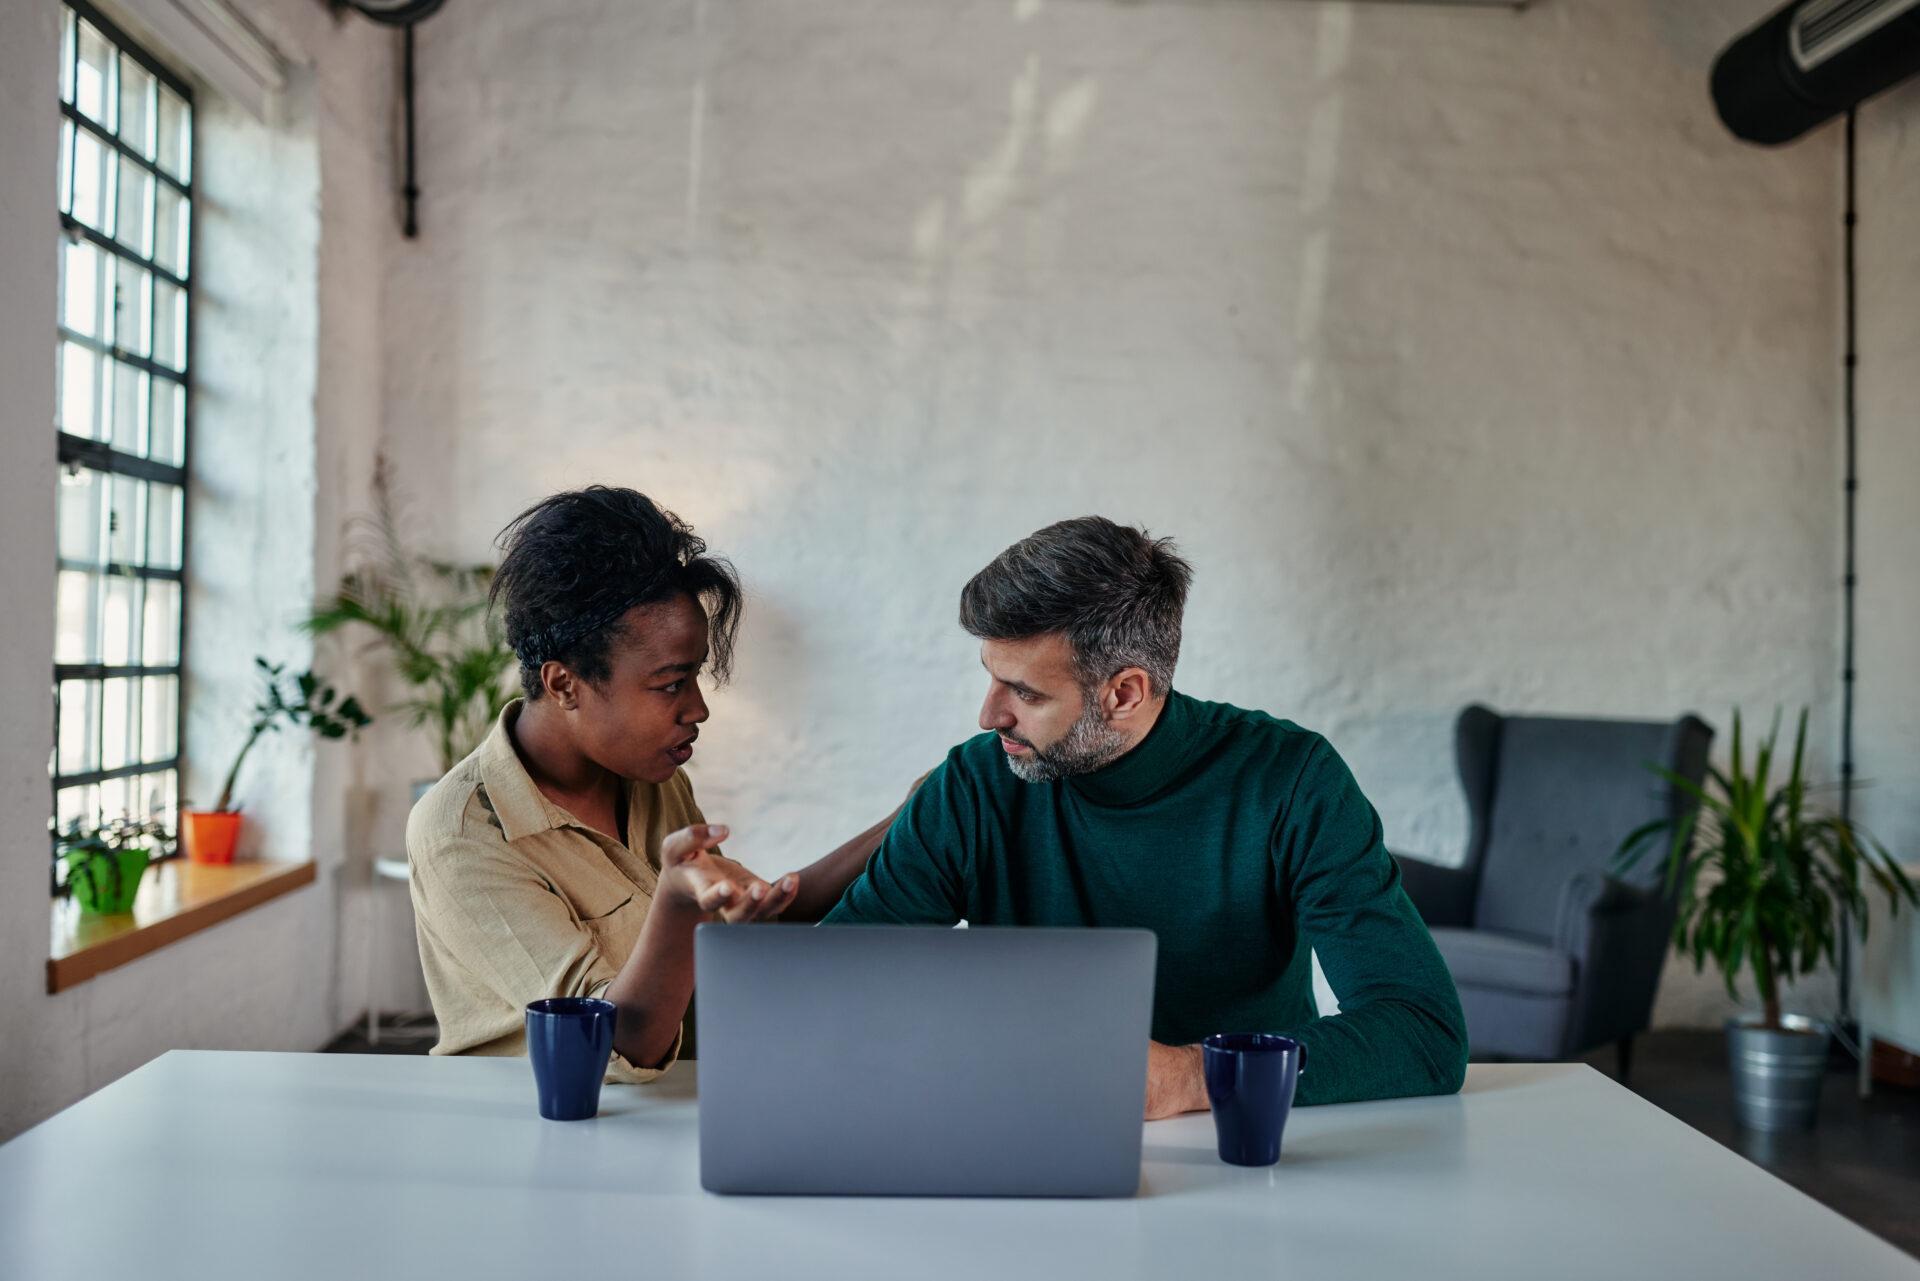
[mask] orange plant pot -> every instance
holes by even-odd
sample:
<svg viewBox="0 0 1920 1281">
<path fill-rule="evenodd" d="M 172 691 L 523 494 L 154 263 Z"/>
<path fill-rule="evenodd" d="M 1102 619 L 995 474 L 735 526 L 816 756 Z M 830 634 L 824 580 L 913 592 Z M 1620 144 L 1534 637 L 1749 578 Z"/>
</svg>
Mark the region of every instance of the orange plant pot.
<svg viewBox="0 0 1920 1281">
<path fill-rule="evenodd" d="M 236 812 L 202 812 L 188 811 L 182 815 L 182 836 L 190 861 L 204 864 L 228 864 L 233 862 L 243 815 Z"/>
</svg>

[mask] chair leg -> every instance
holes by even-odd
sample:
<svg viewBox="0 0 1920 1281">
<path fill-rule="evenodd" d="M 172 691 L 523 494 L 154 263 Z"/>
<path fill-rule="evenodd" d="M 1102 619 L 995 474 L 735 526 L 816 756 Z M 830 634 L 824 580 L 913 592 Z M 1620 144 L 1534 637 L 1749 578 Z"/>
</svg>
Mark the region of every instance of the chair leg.
<svg viewBox="0 0 1920 1281">
<path fill-rule="evenodd" d="M 1629 1035 L 1621 1038 L 1616 1042 L 1617 1060 L 1617 1078 L 1623 1084 L 1627 1084 L 1630 1078 L 1632 1055 L 1633 1037 Z"/>
</svg>

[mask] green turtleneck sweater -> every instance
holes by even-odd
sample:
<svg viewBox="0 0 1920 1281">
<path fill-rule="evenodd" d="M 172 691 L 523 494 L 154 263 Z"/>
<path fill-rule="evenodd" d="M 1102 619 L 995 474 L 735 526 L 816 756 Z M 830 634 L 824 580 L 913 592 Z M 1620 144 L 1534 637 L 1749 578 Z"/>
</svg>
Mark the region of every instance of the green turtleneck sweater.
<svg viewBox="0 0 1920 1281">
<path fill-rule="evenodd" d="M 1456 1091 L 1468 1058 L 1465 1023 L 1454 985 L 1384 846 L 1380 821 L 1340 757 L 1321 736 L 1260 712 L 1192 699 L 1175 691 L 1145 740 L 1096 772 L 1051 783 L 1026 783 L 1011 774 L 994 733 L 958 745 L 920 787 L 826 923 L 1142 927 L 1157 934 L 1158 954 L 1152 1036 L 1165 1044 L 1188 1044 L 1219 1031 L 1281 1031 L 1309 1047 L 1297 1101 L 1308 1105 Z M 1309 950 L 1317 953 L 1341 1012 L 1320 1018 L 1312 991 Z"/>
</svg>

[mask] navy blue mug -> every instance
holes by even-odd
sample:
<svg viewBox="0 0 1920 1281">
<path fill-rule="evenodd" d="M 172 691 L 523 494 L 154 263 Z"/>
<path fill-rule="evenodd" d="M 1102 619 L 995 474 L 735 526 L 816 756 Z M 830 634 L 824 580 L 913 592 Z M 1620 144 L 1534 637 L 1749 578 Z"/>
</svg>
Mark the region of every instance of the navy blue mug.
<svg viewBox="0 0 1920 1281">
<path fill-rule="evenodd" d="M 1205 1083 L 1216 1127 L 1221 1160 L 1241 1166 L 1267 1166 L 1278 1162 L 1283 1131 L 1306 1060 L 1306 1046 L 1291 1038 L 1269 1033 L 1227 1033 L 1208 1036 L 1202 1042 Z"/>
<path fill-rule="evenodd" d="M 566 997 L 535 1000 L 526 1006 L 526 1039 L 537 1088 L 540 1116 L 553 1120 L 578 1120 L 596 1116 L 601 1086 L 612 1052 L 618 1007 L 602 998 Z"/>
</svg>

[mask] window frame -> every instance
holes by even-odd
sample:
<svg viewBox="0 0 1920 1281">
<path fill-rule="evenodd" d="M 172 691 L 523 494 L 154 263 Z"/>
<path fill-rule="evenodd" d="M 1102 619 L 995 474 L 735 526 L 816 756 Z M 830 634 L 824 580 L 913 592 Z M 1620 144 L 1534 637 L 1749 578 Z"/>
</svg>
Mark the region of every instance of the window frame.
<svg viewBox="0 0 1920 1281">
<path fill-rule="evenodd" d="M 185 669 L 190 615 L 188 599 L 192 510 L 189 488 L 194 432 L 193 353 L 198 340 L 193 282 L 200 244 L 195 179 L 198 168 L 198 110 L 192 85 L 86 0 L 61 0 L 61 29 L 66 31 L 68 11 L 74 15 L 76 37 L 69 51 L 63 38 L 61 84 L 73 87 L 59 101 L 62 188 L 54 195 L 61 226 L 60 254 L 78 242 L 91 245 L 100 256 L 100 267 L 117 277 L 120 263 L 130 264 L 179 290 L 184 324 L 178 369 L 154 359 L 160 291 L 149 287 L 144 334 L 150 355 L 142 356 L 120 345 L 117 321 L 112 341 L 69 328 L 66 272 L 63 265 L 54 328 L 56 342 L 90 350 L 101 366 L 93 379 L 96 431 L 106 424 L 97 399 L 121 366 L 146 376 L 147 433 L 153 431 L 154 383 L 173 383 L 179 399 L 178 465 L 115 448 L 110 429 L 105 440 L 67 433 L 62 410 L 54 422 L 60 484 L 79 471 L 143 482 L 140 520 L 144 527 L 136 564 L 114 561 L 106 545 L 94 561 L 68 559 L 56 545 L 55 572 L 80 571 L 99 576 L 100 588 L 118 576 L 141 582 L 134 635 L 143 636 L 142 653 L 128 652 L 126 663 L 84 662 L 53 664 L 53 746 L 49 758 L 50 889 L 56 900 L 71 893 L 62 876 L 58 822 L 62 791 L 124 779 L 172 774 L 174 838 L 155 851 L 156 860 L 178 857 L 187 721 Z M 106 742 L 105 681 L 149 677 L 174 679 L 173 754 L 161 759 L 138 758 L 110 770 L 96 757 L 93 769 L 61 774 L 62 682 L 91 681 L 100 692 L 90 733 L 103 751 Z M 186 108 L 184 176 L 177 179 L 163 167 L 159 118 L 154 121 L 155 157 L 151 160 L 121 136 L 120 73 L 110 79 L 112 128 L 96 120 L 80 108 L 81 21 L 97 30 L 114 52 L 155 78 L 153 109 L 158 112 L 162 87 L 177 95 Z M 120 242 L 116 208 L 111 236 L 83 222 L 72 212 L 80 132 L 85 131 L 114 163 L 113 198 L 117 201 L 120 166 L 133 165 L 151 184 L 147 254 Z M 144 650 L 146 583 L 163 580 L 177 585 L 178 617 L 171 664 L 148 664 Z M 179 519 L 177 567 L 154 566 L 144 541 L 152 525 L 150 482 L 178 488 Z M 158 212 L 162 188 L 176 192 L 187 220 L 183 257 L 177 272 L 160 264 Z M 138 697 L 128 699 L 129 721 L 144 716 L 144 684 Z M 94 813 L 89 821 L 109 820 L 117 815 Z M 96 316 L 95 329 L 105 335 L 104 320 Z"/>
</svg>

